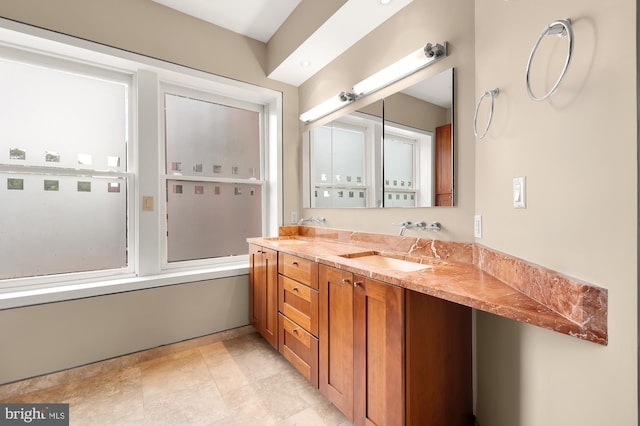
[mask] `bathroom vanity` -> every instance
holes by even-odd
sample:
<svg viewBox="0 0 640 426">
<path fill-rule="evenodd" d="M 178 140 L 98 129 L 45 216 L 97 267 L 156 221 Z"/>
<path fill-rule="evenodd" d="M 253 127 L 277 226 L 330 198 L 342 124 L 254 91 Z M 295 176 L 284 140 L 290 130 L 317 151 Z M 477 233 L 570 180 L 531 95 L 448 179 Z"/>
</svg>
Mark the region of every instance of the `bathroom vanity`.
<svg viewBox="0 0 640 426">
<path fill-rule="evenodd" d="M 562 277 L 523 262 L 470 244 L 300 226 L 280 227 L 278 238 L 250 238 L 250 301 L 251 323 L 290 363 L 357 425 L 473 425 L 472 387 L 471 308 L 479 309 L 606 345 L 606 290 Z M 527 281 L 516 272 L 523 271 L 538 284 L 547 279 L 553 282 L 554 291 L 563 295 L 563 300 L 548 300 L 553 294 L 527 294 Z M 499 279 L 510 267 L 512 282 Z M 560 309 L 568 309 L 584 321 L 569 316 Z M 547 298 L 544 305 L 534 297 Z"/>
</svg>

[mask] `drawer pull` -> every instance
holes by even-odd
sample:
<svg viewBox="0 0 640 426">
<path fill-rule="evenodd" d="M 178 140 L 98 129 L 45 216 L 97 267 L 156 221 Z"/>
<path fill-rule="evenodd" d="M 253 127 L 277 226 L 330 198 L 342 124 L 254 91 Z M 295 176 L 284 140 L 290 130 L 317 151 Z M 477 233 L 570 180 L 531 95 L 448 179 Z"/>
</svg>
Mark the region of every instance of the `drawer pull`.
<svg viewBox="0 0 640 426">
<path fill-rule="evenodd" d="M 299 292 L 299 289 L 297 287 L 293 287 L 292 290 L 294 292 Z"/>
<path fill-rule="evenodd" d="M 292 265 L 297 266 L 299 266 L 298 262 L 294 261 L 293 260 Z"/>
<path fill-rule="evenodd" d="M 349 284 L 350 282 L 351 281 L 347 278 L 343 278 L 342 281 L 343 284 Z"/>
<path fill-rule="evenodd" d="M 298 330 L 297 328 L 296 328 L 294 329 L 292 329 L 292 333 L 297 335 L 298 333 L 299 335 Z"/>
<path fill-rule="evenodd" d="M 354 287 L 362 286 L 363 282 L 361 282 L 355 281 L 353 284 Z"/>
</svg>

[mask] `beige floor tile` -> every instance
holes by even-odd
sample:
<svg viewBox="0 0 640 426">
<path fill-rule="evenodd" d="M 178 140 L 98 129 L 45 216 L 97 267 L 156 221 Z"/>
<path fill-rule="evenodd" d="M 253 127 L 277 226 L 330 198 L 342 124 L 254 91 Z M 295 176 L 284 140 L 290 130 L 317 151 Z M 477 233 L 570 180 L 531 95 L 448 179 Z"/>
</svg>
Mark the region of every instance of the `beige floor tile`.
<svg viewBox="0 0 640 426">
<path fill-rule="evenodd" d="M 162 393 L 179 391 L 196 386 L 208 384 L 213 380 L 211 375 L 201 354 L 197 349 L 186 351 L 168 355 L 161 358 L 145 362 L 140 364 L 140 368 L 142 373 L 142 379 L 143 391 L 145 398 Z"/>
<path fill-rule="evenodd" d="M 61 402 L 70 404 L 70 424 L 74 426 L 126 426 L 131 425 L 160 426 L 164 425 L 179 426 L 204 425 L 263 426 L 288 425 L 313 426 L 347 426 L 352 424 L 324 396 L 294 369 L 281 355 L 256 333 L 243 334 L 235 339 L 215 342 L 211 339 L 202 339 L 199 347 L 192 342 L 176 347 L 168 347 L 154 353 L 139 356 L 140 362 L 128 367 L 11 398 L 10 402 Z M 102 366 L 95 366 L 97 372 Z"/>
</svg>

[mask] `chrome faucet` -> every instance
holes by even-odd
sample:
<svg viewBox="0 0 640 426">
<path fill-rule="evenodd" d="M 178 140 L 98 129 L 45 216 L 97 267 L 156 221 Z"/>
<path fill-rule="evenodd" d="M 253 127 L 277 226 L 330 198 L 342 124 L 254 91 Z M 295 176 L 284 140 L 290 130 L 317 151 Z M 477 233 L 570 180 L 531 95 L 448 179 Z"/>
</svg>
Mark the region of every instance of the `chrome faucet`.
<svg viewBox="0 0 640 426">
<path fill-rule="evenodd" d="M 300 219 L 297 224 L 300 225 L 304 224 L 305 222 L 320 223 L 325 223 L 326 221 L 325 217 L 317 217 L 313 216 L 315 217 L 304 218 Z"/>
<path fill-rule="evenodd" d="M 393 224 L 393 225 L 401 227 L 399 235 L 402 236 L 403 236 L 407 228 L 408 229 L 416 227 L 417 224 L 412 224 L 412 222 L 408 221 L 404 221 L 398 224 Z"/>
<path fill-rule="evenodd" d="M 416 228 L 420 230 L 431 230 L 436 232 L 441 230 L 441 226 L 439 222 L 434 222 L 428 225 L 426 222 L 422 221 L 415 223 L 408 221 L 404 221 L 398 224 L 394 224 L 395 226 L 399 226 L 401 227 L 399 236 L 404 236 L 406 230 L 409 229 Z"/>
</svg>

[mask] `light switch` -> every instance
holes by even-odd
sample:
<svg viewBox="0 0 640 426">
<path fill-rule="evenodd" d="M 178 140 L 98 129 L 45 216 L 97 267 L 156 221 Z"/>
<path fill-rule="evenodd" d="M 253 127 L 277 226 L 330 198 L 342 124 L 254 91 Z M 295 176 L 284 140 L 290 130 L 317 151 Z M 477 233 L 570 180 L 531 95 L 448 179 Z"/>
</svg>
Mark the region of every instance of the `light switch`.
<svg viewBox="0 0 640 426">
<path fill-rule="evenodd" d="M 514 208 L 522 209 L 526 208 L 526 192 L 525 177 L 519 177 L 513 179 L 513 204 Z"/>
<path fill-rule="evenodd" d="M 143 196 L 143 205 L 142 207 L 143 211 L 153 211 L 154 209 L 154 200 L 153 196 Z"/>
</svg>

